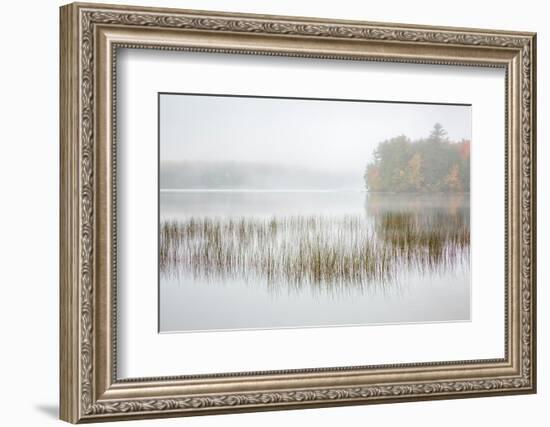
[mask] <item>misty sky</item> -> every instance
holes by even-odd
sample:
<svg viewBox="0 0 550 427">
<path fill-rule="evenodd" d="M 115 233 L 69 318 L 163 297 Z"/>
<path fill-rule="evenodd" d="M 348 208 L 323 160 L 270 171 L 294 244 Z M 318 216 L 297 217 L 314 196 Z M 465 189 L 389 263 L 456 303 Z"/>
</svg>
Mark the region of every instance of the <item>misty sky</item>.
<svg viewBox="0 0 550 427">
<path fill-rule="evenodd" d="M 379 142 L 403 134 L 415 139 L 428 136 L 434 124 L 438 121 L 446 129 L 451 140 L 471 139 L 471 106 L 430 105 L 283 99 L 273 99 L 163 94 L 160 98 L 160 161 L 239 161 L 279 164 L 335 172 L 363 173 L 366 164 L 371 160 L 373 151 Z"/>
</svg>

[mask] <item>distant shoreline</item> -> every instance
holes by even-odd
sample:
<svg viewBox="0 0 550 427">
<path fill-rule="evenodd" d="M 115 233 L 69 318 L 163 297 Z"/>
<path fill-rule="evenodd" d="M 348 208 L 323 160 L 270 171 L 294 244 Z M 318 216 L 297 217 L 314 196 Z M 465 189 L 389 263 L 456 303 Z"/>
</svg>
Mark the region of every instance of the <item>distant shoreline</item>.
<svg viewBox="0 0 550 427">
<path fill-rule="evenodd" d="M 455 195 L 462 194 L 470 194 L 470 191 L 464 192 L 438 191 L 439 192 L 403 192 L 381 191 L 370 191 L 363 189 L 348 188 L 338 189 L 205 189 L 189 188 L 191 189 L 182 188 L 178 189 L 174 188 L 162 188 L 158 190 L 162 193 L 193 192 L 257 192 L 290 193 L 315 192 L 320 193 L 327 192 L 358 192 L 372 194 L 376 194 L 415 195 L 432 195 L 451 194 Z"/>
<path fill-rule="evenodd" d="M 366 193 L 368 190 L 360 189 L 349 189 L 343 188 L 345 189 L 160 189 L 160 192 L 281 192 L 279 193 L 288 192 L 293 192 L 297 193 L 306 192 L 320 192 L 318 193 L 327 192 L 362 192 Z"/>
</svg>

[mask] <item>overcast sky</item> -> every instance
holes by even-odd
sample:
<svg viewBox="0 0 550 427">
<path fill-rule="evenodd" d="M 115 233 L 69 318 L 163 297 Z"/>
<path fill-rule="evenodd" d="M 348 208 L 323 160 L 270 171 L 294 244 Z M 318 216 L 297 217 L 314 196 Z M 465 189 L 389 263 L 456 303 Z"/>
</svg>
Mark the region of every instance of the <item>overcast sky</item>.
<svg viewBox="0 0 550 427">
<path fill-rule="evenodd" d="M 436 121 L 441 123 L 452 140 L 471 139 L 471 107 L 461 106 L 306 100 L 253 98 L 162 94 L 160 100 L 160 161 L 241 161 L 280 164 L 318 170 L 359 173 L 371 159 L 378 142 L 403 134 L 412 139 L 427 137 Z"/>
</svg>

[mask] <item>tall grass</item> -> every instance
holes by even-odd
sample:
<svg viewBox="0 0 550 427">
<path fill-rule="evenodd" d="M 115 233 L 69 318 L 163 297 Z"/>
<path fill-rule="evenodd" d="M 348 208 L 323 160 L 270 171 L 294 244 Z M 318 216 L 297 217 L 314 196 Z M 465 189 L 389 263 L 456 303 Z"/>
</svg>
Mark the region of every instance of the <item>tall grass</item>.
<svg viewBox="0 0 550 427">
<path fill-rule="evenodd" d="M 360 215 L 335 217 L 313 216 L 298 216 L 263 218 L 214 218 L 210 217 L 192 218 L 182 221 L 166 221 L 161 224 L 160 237 L 160 266 L 162 274 L 175 274 L 182 271 L 195 277 L 208 278 L 240 278 L 246 281 L 255 281 L 261 277 L 269 283 L 286 283 L 293 286 L 307 284 L 331 286 L 363 285 L 371 282 L 384 283 L 404 269 L 413 269 L 420 272 L 444 270 L 469 258 L 469 226 L 459 219 L 450 220 L 448 215 L 427 218 L 417 215 L 389 212 L 380 215 L 372 224 Z"/>
</svg>

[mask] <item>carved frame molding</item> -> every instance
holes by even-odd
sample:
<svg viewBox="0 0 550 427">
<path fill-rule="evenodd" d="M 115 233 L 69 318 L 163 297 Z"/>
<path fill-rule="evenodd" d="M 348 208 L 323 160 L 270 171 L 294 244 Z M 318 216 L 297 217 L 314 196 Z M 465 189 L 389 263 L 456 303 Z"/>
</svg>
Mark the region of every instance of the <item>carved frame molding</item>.
<svg viewBox="0 0 550 427">
<path fill-rule="evenodd" d="M 71 4 L 61 8 L 61 290 L 61 419 L 74 422 L 337 405 L 464 397 L 504 393 L 533 393 L 536 387 L 535 288 L 536 206 L 535 159 L 535 34 L 524 33 L 327 20 L 84 4 Z M 103 182 L 102 173 L 114 174 L 116 155 L 111 151 L 116 119 L 116 76 L 114 66 L 118 47 L 145 48 L 402 62 L 505 67 L 507 71 L 507 177 L 507 258 L 509 262 L 506 315 L 506 357 L 502 360 L 457 362 L 375 367 L 351 367 L 349 373 L 364 376 L 365 381 L 342 386 L 333 379 L 347 372 L 346 368 L 206 376 L 201 380 L 213 387 L 211 393 L 195 393 L 185 390 L 186 378 L 139 379 L 129 382 L 116 379 L 116 287 L 105 288 L 101 277 L 116 277 L 116 233 L 112 234 L 116 220 L 116 186 L 111 192 L 98 189 L 110 187 L 112 180 Z M 274 375 L 274 387 L 251 391 L 239 391 L 239 381 L 252 381 Z M 174 39 L 186 34 L 194 37 L 193 42 L 177 43 Z M 302 386 L 284 386 L 284 380 L 303 380 Z M 274 47 L 250 47 L 263 39 Z M 237 391 L 224 392 L 227 382 Z M 111 145 L 102 143 L 105 135 L 110 136 Z M 162 35 L 175 38 L 163 44 Z M 104 239 L 112 250 L 104 253 Z M 323 385 L 315 381 L 324 372 Z M 208 45 L 201 45 L 200 38 L 208 38 Z M 415 373 L 426 379 L 413 380 Z M 249 37 L 252 44 L 242 44 Z M 222 42 L 212 47 L 212 40 Z"/>
</svg>

